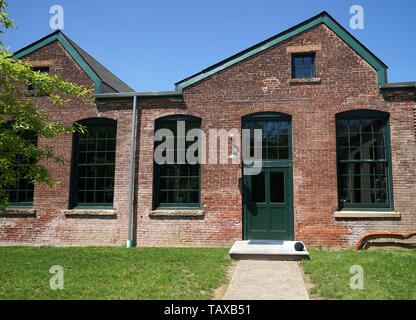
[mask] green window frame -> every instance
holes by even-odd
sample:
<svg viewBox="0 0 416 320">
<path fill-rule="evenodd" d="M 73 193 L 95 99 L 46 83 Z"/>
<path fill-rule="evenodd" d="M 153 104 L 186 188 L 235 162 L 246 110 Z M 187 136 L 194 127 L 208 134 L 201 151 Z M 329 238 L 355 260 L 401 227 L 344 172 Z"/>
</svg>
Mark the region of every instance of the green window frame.
<svg viewBox="0 0 416 320">
<path fill-rule="evenodd" d="M 73 142 L 71 196 L 71 207 L 76 208 L 108 208 L 113 206 L 114 194 L 114 183 L 116 156 L 117 121 L 105 118 L 90 118 L 77 122 L 87 128 L 87 132 L 83 134 L 76 132 L 73 136 Z"/>
<path fill-rule="evenodd" d="M 357 110 L 355 111 L 349 111 L 336 115 L 337 164 L 338 182 L 339 209 L 358 210 L 393 210 L 393 199 L 390 134 L 389 114 L 384 112 L 369 110 Z"/>
<path fill-rule="evenodd" d="M 201 129 L 201 119 L 197 117 L 180 115 L 157 118 L 155 124 L 155 132 L 160 129 L 170 129 L 174 135 L 174 154 L 175 156 L 174 163 L 161 165 L 154 162 L 154 195 L 153 200 L 154 204 L 154 208 L 168 209 L 169 208 L 200 208 L 200 185 L 201 167 L 199 163 L 193 164 L 186 163 L 186 158 L 184 164 L 177 164 L 177 125 L 178 121 L 185 121 L 185 135 L 190 130 L 196 128 Z M 185 154 L 188 147 L 196 141 L 185 141 Z M 154 148 L 160 144 L 164 141 L 155 141 Z"/>
<path fill-rule="evenodd" d="M 292 53 L 291 59 L 292 61 L 292 78 L 312 78 L 316 77 L 316 55 L 313 51 L 308 53 Z"/>
<path fill-rule="evenodd" d="M 25 169 L 26 165 L 34 160 L 28 159 L 23 160 L 19 156 L 13 165 L 19 173 L 17 177 L 16 185 L 7 187 L 7 192 L 9 197 L 10 207 L 29 208 L 33 207 L 34 191 L 34 183 L 31 182 L 29 178 L 25 177 L 27 173 Z M 20 137 L 27 142 L 37 147 L 37 143 L 38 137 L 34 131 L 28 130 L 21 133 Z"/>
<path fill-rule="evenodd" d="M 254 129 L 262 129 L 262 160 L 263 164 L 269 163 L 273 164 L 274 163 L 291 162 L 292 158 L 291 123 L 291 119 L 290 115 L 272 112 L 264 112 L 247 115 L 242 118 L 242 129 L 250 129 L 250 150 L 252 155 L 254 151 Z"/>
</svg>

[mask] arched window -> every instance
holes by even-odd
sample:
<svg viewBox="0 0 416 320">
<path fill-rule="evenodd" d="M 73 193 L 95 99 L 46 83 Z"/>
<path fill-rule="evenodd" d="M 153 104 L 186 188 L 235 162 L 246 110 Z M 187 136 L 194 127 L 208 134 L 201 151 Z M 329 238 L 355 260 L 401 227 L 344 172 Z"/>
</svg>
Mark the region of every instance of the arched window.
<svg viewBox="0 0 416 320">
<path fill-rule="evenodd" d="M 16 180 L 16 184 L 8 186 L 7 190 L 9 198 L 9 201 L 12 207 L 32 207 L 33 203 L 34 193 L 34 184 L 26 176 L 28 173 L 28 164 L 33 163 L 34 159 L 33 158 L 21 155 L 17 155 L 12 165 L 14 170 L 17 175 Z M 20 133 L 20 138 L 27 143 L 37 146 L 37 134 L 33 131 L 27 130 Z M 12 125 L 12 121 L 5 124 L 7 127 Z"/>
<path fill-rule="evenodd" d="M 364 209 L 368 208 L 383 209 L 393 209 L 390 142 L 389 123 L 389 113 L 368 110 L 347 111 L 336 115 L 337 160 L 338 166 L 338 177 L 340 208 L 351 208 Z"/>
<path fill-rule="evenodd" d="M 187 148 L 196 141 L 186 141 L 186 134 L 192 129 L 201 129 L 201 119 L 196 117 L 178 115 L 180 116 L 170 116 L 157 119 L 155 123 L 155 131 L 162 129 L 168 129 L 172 132 L 173 138 L 173 150 L 166 150 L 166 152 L 173 151 L 174 159 L 173 163 L 158 164 L 155 160 L 154 167 L 154 207 L 159 208 L 176 208 L 199 207 L 200 203 L 200 163 L 190 164 L 185 156 L 184 162 L 178 161 L 178 152 L 182 152 L 186 155 Z M 178 125 L 182 122 L 184 125 L 184 132 L 178 131 Z M 155 141 L 155 149 L 162 143 L 167 139 L 160 141 Z M 182 148 L 181 146 L 183 142 L 179 142 L 179 139 L 183 139 L 184 143 Z"/>
<path fill-rule="evenodd" d="M 113 203 L 114 189 L 114 179 L 116 156 L 116 134 L 117 128 L 115 120 L 100 118 L 92 118 L 79 121 L 80 124 L 86 126 L 87 130 L 86 134 L 75 133 L 73 139 L 72 177 L 71 186 L 71 199 L 72 207 L 80 208 L 103 207 L 112 207 Z"/>
</svg>

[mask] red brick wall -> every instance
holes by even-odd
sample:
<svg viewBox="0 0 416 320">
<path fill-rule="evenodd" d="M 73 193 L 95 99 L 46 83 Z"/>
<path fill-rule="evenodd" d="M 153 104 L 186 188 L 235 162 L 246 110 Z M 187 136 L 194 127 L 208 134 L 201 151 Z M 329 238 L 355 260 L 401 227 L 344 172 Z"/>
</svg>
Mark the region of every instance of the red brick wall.
<svg viewBox="0 0 416 320">
<path fill-rule="evenodd" d="M 202 117 L 202 128 L 207 132 L 210 128 L 219 129 L 241 128 L 241 117 L 250 113 L 270 111 L 286 113 L 292 115 L 295 239 L 305 241 L 307 245 L 328 247 L 351 246 L 364 234 L 370 232 L 408 232 L 416 230 L 416 225 L 411 198 L 415 196 L 414 171 L 415 142 L 413 124 L 413 114 L 414 96 L 408 97 L 401 102 L 386 100 L 378 93 L 377 72 L 323 24 L 215 75 L 184 90 L 185 110 L 171 109 L 143 110 L 140 137 L 139 183 L 137 240 L 139 245 L 230 245 L 235 240 L 242 239 L 242 223 L 241 168 L 237 165 L 203 165 L 201 172 L 201 202 L 205 215 L 203 220 L 185 219 L 160 219 L 150 218 L 152 191 L 152 141 L 155 119 L 170 114 L 187 114 Z M 337 189 L 335 115 L 339 112 L 356 109 L 370 109 L 391 112 L 391 126 L 395 209 L 401 213 L 401 219 L 391 220 L 361 219 L 337 220 L 333 217 L 338 205 Z M 291 56 L 287 51 L 287 46 L 320 45 L 321 49 L 316 52 L 316 76 L 322 80 L 319 84 L 288 84 L 291 74 L 290 62 Z M 238 100 L 258 100 L 264 99 L 289 99 L 285 101 L 249 102 L 231 102 Z"/>
<path fill-rule="evenodd" d="M 50 188 L 45 185 L 35 185 L 35 192 L 33 208 L 37 210 L 35 217 L 10 217 L 9 215 L 0 217 L 0 245 L 17 244 L 60 245 L 120 245 L 125 243 L 127 232 L 127 208 L 124 204 L 128 202 L 128 167 L 130 156 L 130 139 L 131 111 L 127 109 L 117 110 L 103 110 L 74 98 L 64 107 L 52 105 L 46 98 L 39 98 L 38 106 L 50 113 L 51 120 L 64 122 L 69 124 L 82 119 L 92 117 L 105 117 L 117 120 L 117 160 L 115 178 L 115 199 L 114 206 L 117 213 L 117 219 L 111 219 L 100 217 L 90 217 L 86 218 L 76 217 L 66 217 L 62 211 L 69 208 L 70 170 L 70 162 L 64 165 L 51 162 L 46 164 L 54 179 L 61 182 L 56 187 Z M 40 61 L 53 60 L 52 64 L 48 63 L 50 73 L 58 74 L 73 82 L 93 88 L 92 82 L 57 40 L 48 45 L 28 55 L 27 58 L 35 64 Z M 72 147 L 72 135 L 66 135 L 52 141 L 41 138 L 38 143 L 42 144 L 46 143 L 53 147 L 58 155 L 70 160 Z"/>
<path fill-rule="evenodd" d="M 242 204 L 241 187 L 242 171 L 239 165 L 204 164 L 201 169 L 201 205 L 204 212 L 204 218 L 151 217 L 153 184 L 153 140 L 155 119 L 166 115 L 187 114 L 202 118 L 202 128 L 206 133 L 210 129 L 241 129 L 241 117 L 250 113 L 272 111 L 292 115 L 293 191 L 295 227 L 295 239 L 305 241 L 307 245 L 328 247 L 351 246 L 363 235 L 370 232 L 410 232 L 416 230 L 416 220 L 412 200 L 416 198 L 415 177 L 416 170 L 413 110 L 416 100 L 414 93 L 391 93 L 384 96 L 377 91 L 377 72 L 323 24 L 220 72 L 184 90 L 184 102 L 155 100 L 139 101 L 135 177 L 135 239 L 138 246 L 227 246 L 242 238 Z M 35 198 L 36 218 L 0 218 L 0 243 L 10 242 L 63 245 L 118 245 L 125 241 L 127 233 L 128 180 L 130 140 L 131 101 L 108 101 L 96 108 L 74 101 L 65 108 L 43 105 L 55 119 L 70 122 L 92 116 L 103 116 L 118 120 L 115 198 L 116 219 L 82 218 L 66 218 L 60 211 L 68 207 L 70 165 L 49 164 L 50 169 L 61 184 L 53 189 L 36 185 Z M 395 209 L 401 213 L 401 219 L 361 219 L 337 220 L 333 217 L 338 205 L 337 189 L 335 114 L 353 109 L 373 109 L 390 113 L 394 198 Z M 301 46 L 312 45 L 318 48 L 316 55 L 316 77 L 320 78 L 320 84 L 288 84 L 291 75 L 289 46 Z M 81 84 L 93 85 L 56 41 L 30 55 L 33 60 L 52 59 L 56 61 L 51 70 Z M 70 158 L 71 137 L 63 137 L 52 143 L 63 156 Z M 253 102 L 240 102 L 247 99 Z"/>
</svg>

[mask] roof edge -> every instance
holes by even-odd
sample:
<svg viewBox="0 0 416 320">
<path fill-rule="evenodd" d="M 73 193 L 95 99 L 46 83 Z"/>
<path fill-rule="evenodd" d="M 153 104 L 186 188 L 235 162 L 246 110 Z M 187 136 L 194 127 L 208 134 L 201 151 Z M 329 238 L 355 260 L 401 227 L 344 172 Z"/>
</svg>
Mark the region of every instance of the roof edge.
<svg viewBox="0 0 416 320">
<path fill-rule="evenodd" d="M 54 32 L 27 46 L 15 52 L 12 58 L 15 59 L 19 59 L 39 49 L 56 40 L 60 42 L 60 43 L 87 75 L 94 83 L 94 92 L 99 94 L 102 81 L 89 65 L 85 61 L 80 55 L 76 49 L 71 45 L 62 31 L 58 30 Z"/>
<path fill-rule="evenodd" d="M 413 82 L 401 82 L 387 83 L 380 85 L 380 91 L 384 91 L 401 90 L 408 90 L 415 89 L 416 91 L 416 81 L 411 81 Z"/>
<path fill-rule="evenodd" d="M 387 66 L 368 49 L 344 28 L 333 18 L 325 10 L 317 15 L 305 21 L 255 45 L 232 56 L 185 79 L 174 84 L 177 91 L 182 92 L 185 88 L 198 82 L 239 62 L 249 58 L 284 41 L 289 39 L 322 23 L 326 25 L 331 30 L 336 34 L 359 55 L 371 65 L 377 72 L 379 85 L 386 83 L 386 72 Z"/>
<path fill-rule="evenodd" d="M 177 91 L 149 91 L 145 92 L 136 92 L 114 93 L 106 93 L 94 94 L 93 97 L 97 99 L 121 99 L 137 97 L 139 98 L 170 99 L 183 99 L 183 94 Z"/>
</svg>

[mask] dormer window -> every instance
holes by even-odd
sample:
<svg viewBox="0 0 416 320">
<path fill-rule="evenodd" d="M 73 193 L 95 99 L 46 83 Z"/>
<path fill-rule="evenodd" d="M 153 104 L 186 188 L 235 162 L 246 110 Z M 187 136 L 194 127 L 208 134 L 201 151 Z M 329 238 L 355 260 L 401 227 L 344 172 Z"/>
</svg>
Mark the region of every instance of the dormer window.
<svg viewBox="0 0 416 320">
<path fill-rule="evenodd" d="M 292 56 L 292 77 L 293 79 L 302 78 L 313 78 L 316 76 L 315 67 L 315 54 L 314 52 L 312 53 L 293 53 Z"/>
</svg>

